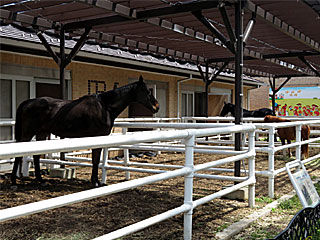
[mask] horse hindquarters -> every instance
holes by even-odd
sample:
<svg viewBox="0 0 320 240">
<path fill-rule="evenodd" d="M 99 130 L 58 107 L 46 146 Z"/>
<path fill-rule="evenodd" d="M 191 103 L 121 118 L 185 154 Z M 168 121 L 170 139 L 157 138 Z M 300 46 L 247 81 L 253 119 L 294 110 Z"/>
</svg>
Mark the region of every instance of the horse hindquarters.
<svg viewBox="0 0 320 240">
<path fill-rule="evenodd" d="M 42 119 L 40 115 L 44 115 L 46 110 L 48 109 L 48 105 L 46 101 L 42 101 L 37 99 L 32 99 L 24 101 L 20 104 L 18 108 L 16 113 L 15 134 L 15 138 L 16 142 L 29 142 L 36 134 L 40 132 L 44 121 Z M 12 185 L 16 185 L 17 170 L 20 164 L 20 169 L 21 171 L 22 157 L 16 157 L 12 171 L 11 178 Z M 40 157 L 34 156 L 35 166 L 37 171 L 38 162 Z M 39 178 L 40 169 L 36 174 L 38 180 L 41 180 L 41 175 Z M 40 138 L 43 140 L 45 139 L 45 134 L 42 134 Z M 37 140 L 40 140 L 38 136 L 37 135 Z"/>
</svg>

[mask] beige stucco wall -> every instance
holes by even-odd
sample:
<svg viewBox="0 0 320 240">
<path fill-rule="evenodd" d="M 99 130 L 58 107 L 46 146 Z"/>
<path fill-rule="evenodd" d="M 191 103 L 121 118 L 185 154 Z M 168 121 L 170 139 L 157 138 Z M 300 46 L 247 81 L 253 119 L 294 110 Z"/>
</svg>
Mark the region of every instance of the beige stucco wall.
<svg viewBox="0 0 320 240">
<path fill-rule="evenodd" d="M 105 66 L 91 64 L 79 63 L 76 62 L 71 64 L 72 74 L 72 80 L 73 98 L 77 98 L 86 94 L 88 94 L 88 80 L 106 81 L 107 86 L 107 90 L 111 90 L 113 88 L 114 82 L 118 82 L 120 87 L 127 84 L 129 79 L 138 79 L 141 74 L 145 80 L 149 80 L 163 82 L 168 82 L 169 86 L 167 92 L 167 116 L 174 117 L 176 113 L 176 108 L 175 100 L 177 92 L 177 88 L 175 83 L 179 78 L 171 76 L 138 71 Z M 127 117 L 128 115 L 127 108 L 119 117 Z"/>
<path fill-rule="evenodd" d="M 167 98 L 167 117 L 177 117 L 177 81 L 183 79 L 182 77 L 178 77 L 156 73 L 146 72 L 140 71 L 107 66 L 88 63 L 72 62 L 65 68 L 71 72 L 72 88 L 72 98 L 75 99 L 88 93 L 88 80 L 105 81 L 108 90 L 112 89 L 114 82 L 118 82 L 120 87 L 127 84 L 129 79 L 138 79 L 141 74 L 145 80 L 159 81 L 168 83 Z M 23 54 L 16 54 L 0 51 L 0 61 L 4 63 L 27 66 L 38 68 L 45 68 L 59 70 L 58 66 L 51 58 L 43 57 L 39 57 Z M 212 87 L 234 89 L 234 85 L 214 82 L 209 86 Z M 183 83 L 196 87 L 202 86 L 204 91 L 204 82 L 197 80 L 193 80 Z M 249 88 L 244 87 L 244 93 L 243 106 L 247 108 L 247 100 L 248 96 L 247 92 Z M 119 117 L 128 117 L 128 110 L 126 109 Z M 233 103 L 234 101 L 234 90 L 233 92 Z M 214 104 L 213 102 L 208 104 Z"/>
</svg>

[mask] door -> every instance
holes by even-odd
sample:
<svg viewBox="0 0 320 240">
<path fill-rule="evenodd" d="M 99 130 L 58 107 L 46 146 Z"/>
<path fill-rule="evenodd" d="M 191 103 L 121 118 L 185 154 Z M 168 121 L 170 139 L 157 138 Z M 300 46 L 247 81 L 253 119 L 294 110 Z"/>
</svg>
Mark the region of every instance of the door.
<svg viewBox="0 0 320 240">
<path fill-rule="evenodd" d="M 194 116 L 197 117 L 206 117 L 206 108 L 205 104 L 206 98 L 206 94 L 203 92 L 196 92 L 195 95 L 195 109 Z"/>
<path fill-rule="evenodd" d="M 42 97 L 46 96 L 48 97 L 57 98 L 61 99 L 60 85 L 58 84 L 48 83 L 36 82 L 36 97 Z"/>
</svg>

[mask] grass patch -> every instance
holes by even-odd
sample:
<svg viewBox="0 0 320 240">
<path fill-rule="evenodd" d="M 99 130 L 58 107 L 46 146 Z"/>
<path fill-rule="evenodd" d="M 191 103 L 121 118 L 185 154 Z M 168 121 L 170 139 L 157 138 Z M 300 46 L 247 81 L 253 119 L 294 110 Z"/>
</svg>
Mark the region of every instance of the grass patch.
<svg viewBox="0 0 320 240">
<path fill-rule="evenodd" d="M 269 197 L 265 197 L 263 196 L 261 197 L 256 197 L 255 200 L 257 202 L 263 203 L 267 203 L 267 204 L 272 202 L 275 200 Z"/>
</svg>

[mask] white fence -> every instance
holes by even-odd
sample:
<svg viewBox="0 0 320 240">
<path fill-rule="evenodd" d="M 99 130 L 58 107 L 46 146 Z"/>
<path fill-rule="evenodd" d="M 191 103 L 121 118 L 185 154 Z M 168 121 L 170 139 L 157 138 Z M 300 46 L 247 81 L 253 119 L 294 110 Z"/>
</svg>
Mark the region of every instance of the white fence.
<svg viewBox="0 0 320 240">
<path fill-rule="evenodd" d="M 185 187 L 184 190 L 184 203 L 179 207 L 175 208 L 132 225 L 107 234 L 96 239 L 113 239 L 121 237 L 142 229 L 179 214 L 184 213 L 184 239 L 192 239 L 192 215 L 193 209 L 207 202 L 241 188 L 245 186 L 249 186 L 249 206 L 254 207 L 255 175 L 255 169 L 254 158 L 255 154 L 254 141 L 254 133 L 255 127 L 251 125 L 242 126 L 238 125 L 228 127 L 180 130 L 137 132 L 129 134 L 86 138 L 55 140 L 21 143 L 14 143 L 0 144 L 0 159 L 13 158 L 11 157 L 60 152 L 66 152 L 91 148 L 108 148 L 121 145 L 130 145 L 145 142 L 170 141 L 179 139 L 184 141 L 185 163 L 181 168 L 142 178 L 76 193 L 42 201 L 6 209 L 0 210 L 0 222 L 56 208 L 123 191 L 136 187 L 141 186 L 176 177 L 184 176 Z M 239 154 L 218 160 L 197 165 L 193 164 L 193 155 L 195 151 L 195 138 L 220 134 L 229 134 L 234 132 L 249 133 L 249 143 L 247 151 L 242 152 Z M 197 176 L 199 172 L 224 164 L 241 160 L 248 159 L 249 168 L 247 177 L 230 177 L 231 181 L 236 180 L 240 183 L 196 200 L 192 199 L 193 187 L 193 179 Z M 99 166 L 104 169 L 109 167 L 106 164 L 106 154 L 104 154 L 103 164 Z M 133 170 L 133 167 L 118 167 L 119 170 Z"/>
<path fill-rule="evenodd" d="M 303 117 L 299 118 L 295 117 L 283 117 L 293 121 L 295 122 L 275 123 L 262 123 L 264 118 L 243 118 L 243 123 L 253 123 L 256 127 L 256 143 L 255 141 L 256 152 L 264 152 L 268 154 L 268 169 L 256 171 L 256 175 L 260 175 L 268 178 L 268 193 L 269 197 L 274 198 L 274 189 L 275 177 L 286 170 L 285 166 L 275 170 L 275 153 L 281 150 L 283 151 L 294 147 L 296 150 L 296 159 L 301 160 L 301 145 L 308 143 L 309 147 L 318 148 L 320 147 L 320 137 L 315 137 L 320 135 L 320 131 L 318 130 L 320 126 L 320 117 Z M 281 143 L 277 143 L 274 141 L 277 128 L 284 128 L 287 127 L 296 127 L 296 141 L 293 143 L 280 146 Z M 186 121 L 191 121 L 195 122 L 197 121 L 216 122 L 216 123 L 229 121 L 230 122 L 234 121 L 234 117 L 210 117 L 206 118 L 200 117 L 189 117 L 187 118 L 182 118 Z M 311 129 L 310 136 L 313 137 L 308 140 L 304 141 L 301 140 L 301 125 L 308 125 L 317 129 Z M 202 141 L 200 143 L 225 144 L 229 145 L 234 143 L 233 139 L 231 140 L 220 140 Z M 304 164 L 309 163 L 320 158 L 320 153 L 301 161 L 304 163 Z M 263 133 L 268 135 L 268 142 L 263 141 L 259 141 L 259 134 Z M 243 144 L 243 149 L 246 149 L 245 137 Z M 234 147 L 230 146 L 228 147 L 223 147 L 223 149 L 231 149 Z M 229 169 L 220 169 L 220 171 L 233 171 Z"/>
<path fill-rule="evenodd" d="M 274 198 L 274 185 L 275 177 L 281 173 L 287 171 L 285 166 L 279 169 L 275 169 L 275 153 L 282 150 L 283 151 L 294 147 L 296 150 L 295 156 L 296 160 L 301 160 L 301 145 L 308 143 L 315 143 L 319 146 L 320 137 L 312 138 L 302 141 L 301 136 L 301 129 L 303 125 L 307 125 L 320 124 L 320 120 L 311 120 L 309 121 L 285 122 L 281 123 L 255 124 L 256 127 L 260 129 L 268 129 L 268 138 L 269 142 L 267 147 L 256 147 L 256 152 L 264 152 L 268 153 L 268 169 L 263 171 L 256 172 L 256 174 L 260 174 L 263 176 L 268 177 L 268 185 L 269 197 Z M 290 144 L 286 144 L 282 146 L 275 146 L 274 137 L 277 128 L 286 128 L 289 127 L 295 127 L 296 131 L 296 141 Z M 308 163 L 314 160 L 320 159 L 320 153 L 301 161 L 304 163 Z"/>
<path fill-rule="evenodd" d="M 306 124 L 317 127 L 320 127 L 320 119 L 315 117 L 311 118 L 294 118 L 287 118 L 300 121 L 288 123 L 261 123 L 264 118 L 244 118 L 244 122 L 256 124 L 256 133 L 263 133 L 268 136 L 269 142 L 260 141 L 257 135 L 255 144 L 257 152 L 264 152 L 268 154 L 268 168 L 260 171 L 256 171 L 257 175 L 268 177 L 268 181 L 269 197 L 274 198 L 274 182 L 277 175 L 285 171 L 285 167 L 276 170 L 274 162 L 276 152 L 289 148 L 296 147 L 296 151 L 297 159 L 300 159 L 300 154 L 301 144 L 308 143 L 310 147 L 320 147 L 319 142 L 320 138 L 315 138 L 318 134 L 319 130 L 311 130 L 311 136 L 314 136 L 310 140 L 302 142 L 299 126 Z M 115 123 L 115 127 L 120 127 L 124 129 L 122 133 L 126 134 L 127 128 L 148 128 L 157 129 L 172 128 L 177 129 L 200 128 L 210 127 L 209 128 L 228 126 L 232 126 L 233 117 L 210 117 L 206 118 L 200 117 L 183 117 L 182 122 L 190 121 L 194 122 L 199 121 L 214 122 L 216 123 L 170 123 L 179 121 L 179 118 L 147 118 L 127 119 L 121 118 Z M 116 169 L 119 167 L 108 165 L 110 163 L 126 167 L 135 166 L 141 166 L 173 168 L 179 168 L 179 166 L 164 166 L 158 165 L 133 163 L 129 161 L 129 154 L 128 149 L 159 151 L 167 151 L 184 152 L 184 145 L 178 142 L 170 143 L 161 143 L 157 142 L 152 144 L 136 144 L 117 146 L 117 149 L 123 149 L 124 153 L 124 161 L 114 161 L 102 162 L 106 166 L 103 169 L 102 183 L 106 181 L 106 174 L 105 169 Z M 235 154 L 234 147 L 229 145 L 235 144 L 231 133 L 231 139 L 222 141 L 221 134 L 218 135 L 204 139 L 197 138 L 195 142 L 203 144 L 215 144 L 215 146 L 196 146 L 194 151 L 199 153 L 220 154 Z M 297 138 L 296 142 L 289 145 L 279 146 L 281 143 L 274 142 L 274 135 L 278 127 L 288 127 L 290 126 L 296 126 L 297 130 Z M 132 169 L 132 171 L 138 171 L 158 173 L 163 172 L 163 170 Z M 78 158 L 70 155 L 65 158 L 68 160 L 88 161 L 88 159 Z M 60 164 L 58 163 L 67 164 L 69 162 L 62 162 L 51 160 L 42 160 L 43 163 Z M 307 163 L 319 158 L 319 153 L 317 155 L 304 160 L 303 162 Z M 69 163 L 71 165 L 91 166 L 88 163 Z M 227 172 L 234 171 L 231 169 L 218 168 L 214 170 Z M 130 171 L 126 171 L 126 180 L 130 179 Z M 0 160 L 0 164 L 6 162 L 12 162 L 12 160 Z M 246 149 L 247 142 L 243 142 L 243 149 Z M 126 123 L 119 121 L 128 121 Z M 309 121 L 301 121 L 307 119 Z M 139 122 L 141 121 L 149 121 L 147 122 Z M 230 133 L 226 136 L 230 137 Z M 31 162 L 31 159 L 26 160 Z"/>
</svg>

